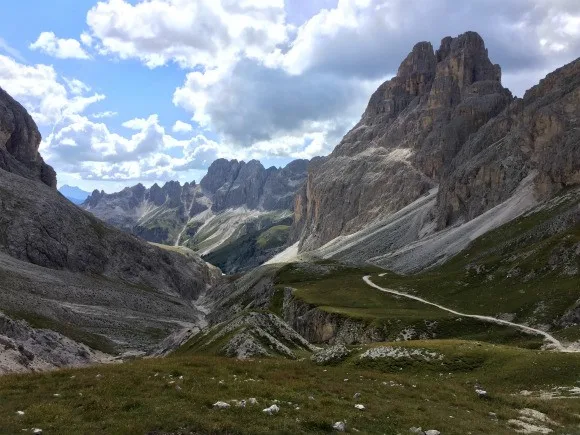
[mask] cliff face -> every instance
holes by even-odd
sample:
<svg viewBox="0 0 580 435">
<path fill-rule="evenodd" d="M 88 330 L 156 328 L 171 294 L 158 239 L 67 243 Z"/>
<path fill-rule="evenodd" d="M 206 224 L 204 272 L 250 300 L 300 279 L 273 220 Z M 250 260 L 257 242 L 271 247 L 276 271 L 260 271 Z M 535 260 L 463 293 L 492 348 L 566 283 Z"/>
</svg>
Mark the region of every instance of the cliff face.
<svg viewBox="0 0 580 435">
<path fill-rule="evenodd" d="M 54 188 L 56 181 L 52 169 L 44 164 L 38 153 L 39 134 L 34 122 L 23 108 L 3 93 L 0 115 L 2 165 L 0 169 L 0 310 L 36 321 L 49 322 L 52 329 L 66 331 L 109 351 L 128 349 L 148 350 L 164 336 L 187 324 L 193 328 L 203 321 L 203 314 L 191 304 L 219 279 L 219 272 L 189 250 L 163 250 L 106 224 L 69 202 Z M 137 188 L 133 193 L 136 202 L 145 190 Z M 170 185 L 167 190 L 173 192 L 176 186 Z"/>
<path fill-rule="evenodd" d="M 295 160 L 283 168 L 265 168 L 260 162 L 253 160 L 247 163 L 242 161 L 219 159 L 211 164 L 206 175 L 199 184 L 170 181 L 161 187 L 156 184 L 149 189 L 140 184 L 113 194 L 95 191 L 81 206 L 109 224 L 155 243 L 185 246 L 200 252 L 207 260 L 218 266 L 227 274 L 247 270 L 271 258 L 282 250 L 288 238 L 293 202 L 297 191 L 305 182 L 308 160 Z"/>
<path fill-rule="evenodd" d="M 56 188 L 56 174 L 52 167 L 44 163 L 38 151 L 41 140 L 41 136 L 35 123 L 32 118 L 20 103 L 14 100 L 10 95 L 0 88 L 0 169 L 31 179 L 41 181 L 52 188 Z"/>
<path fill-rule="evenodd" d="M 534 180 L 536 195 L 539 200 L 548 199 L 566 187 L 580 184 L 580 120 L 578 116 L 580 108 L 580 58 L 550 74 L 536 86 L 527 91 L 524 97 L 511 103 L 507 109 L 487 123 L 466 143 L 449 164 L 441 179 L 437 208 L 437 221 L 439 228 L 461 221 L 470 220 L 507 199 L 524 178 L 536 175 Z"/>
<path fill-rule="evenodd" d="M 206 199 L 202 197 L 199 186 L 195 182 L 182 185 L 175 181 L 171 181 L 161 186 L 154 184 L 149 190 L 141 184 L 126 188 L 119 192 L 111 194 L 107 194 L 102 191 L 95 190 L 81 206 L 102 220 L 120 229 L 132 233 L 152 242 L 173 244 L 180 231 L 190 218 L 205 211 L 209 208 Z"/>
<path fill-rule="evenodd" d="M 435 187 L 449 162 L 454 158 L 471 136 L 512 102 L 511 92 L 501 86 L 501 69 L 490 61 L 483 41 L 477 33 L 469 32 L 454 38 L 446 37 L 437 51 L 427 42 L 418 43 L 401 65 L 395 77 L 381 85 L 373 95 L 361 120 L 344 138 L 329 157 L 309 171 L 306 187 L 295 201 L 300 206 L 296 216 L 296 226 L 301 229 L 300 238 L 302 251 L 314 249 L 342 234 L 354 232 L 379 217 L 395 212 Z"/>
<path fill-rule="evenodd" d="M 229 161 L 222 159 L 218 159 L 211 164 L 206 175 L 200 182 L 203 192 L 213 201 L 212 210 L 218 212 L 230 208 L 245 206 L 251 209 L 272 210 L 286 210 L 292 207 L 294 195 L 305 180 L 308 160 L 296 160 L 290 163 L 286 167 L 279 169 L 273 167 L 266 169 L 258 160 L 252 160 L 248 163 L 235 160 Z"/>
</svg>

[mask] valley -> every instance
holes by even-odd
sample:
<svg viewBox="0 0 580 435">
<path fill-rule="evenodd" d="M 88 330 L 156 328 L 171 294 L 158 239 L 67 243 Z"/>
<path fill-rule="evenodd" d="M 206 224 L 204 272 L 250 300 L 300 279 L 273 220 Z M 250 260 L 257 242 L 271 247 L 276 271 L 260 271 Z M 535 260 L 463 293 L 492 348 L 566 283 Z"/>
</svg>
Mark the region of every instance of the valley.
<svg viewBox="0 0 580 435">
<path fill-rule="evenodd" d="M 482 36 L 472 31 L 444 39 L 436 50 L 429 41 L 415 44 L 394 75 L 374 91 L 360 120 L 327 156 L 293 160 L 283 166 L 265 167 L 259 160 L 215 159 L 200 181 L 136 184 L 111 194 L 98 189 L 81 201 L 85 191 L 65 185 L 57 192 L 57 175 L 40 154 L 44 146 L 37 125 L 25 108 L 0 88 L 0 433 L 136 433 L 141 434 L 366 433 L 434 435 L 473 434 L 580 434 L 580 88 L 580 58 L 555 70 L 517 99 L 502 83 L 502 68 L 492 62 Z"/>
</svg>

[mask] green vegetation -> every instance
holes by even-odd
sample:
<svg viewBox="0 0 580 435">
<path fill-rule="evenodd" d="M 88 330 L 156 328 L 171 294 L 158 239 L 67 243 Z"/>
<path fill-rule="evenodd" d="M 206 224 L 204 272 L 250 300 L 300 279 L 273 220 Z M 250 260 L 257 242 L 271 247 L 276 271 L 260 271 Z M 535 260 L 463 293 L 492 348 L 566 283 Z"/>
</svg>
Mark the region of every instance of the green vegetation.
<svg viewBox="0 0 580 435">
<path fill-rule="evenodd" d="M 445 364 L 440 369 L 431 362 L 395 367 L 388 363 L 362 364 L 358 356 L 366 347 L 338 366 L 318 366 L 308 360 L 294 361 L 275 359 L 245 361 L 203 356 L 176 356 L 43 374 L 0 376 L 0 433 L 21 433 L 22 429 L 38 427 L 51 434 L 88 433 L 156 433 L 181 432 L 242 434 L 247 433 L 329 433 L 335 421 L 346 420 L 349 431 L 388 434 L 406 433 L 411 426 L 439 429 L 444 434 L 513 434 L 508 423 L 522 408 L 531 408 L 545 413 L 561 427 L 551 426 L 555 433 L 578 433 L 578 399 L 541 400 L 538 394 L 556 387 L 574 387 L 580 379 L 580 356 L 520 349 L 474 342 L 451 341 L 403 342 L 397 346 L 425 348 L 444 355 Z M 218 410 L 212 408 L 214 402 L 247 399 L 255 396 L 260 405 Z M 279 400 L 280 412 L 272 417 L 261 411 L 272 404 Z M 479 399 L 473 390 L 478 383 L 489 392 L 489 399 Z M 355 403 L 363 403 L 366 408 L 363 412 L 354 408 Z M 518 393 L 527 389 L 533 393 L 525 397 Z M 498 420 L 490 419 L 489 412 L 497 413 Z M 360 398 L 354 399 L 354 393 L 360 393 Z M 16 415 L 20 409 L 25 415 Z"/>
<path fill-rule="evenodd" d="M 182 246 L 173 246 L 149 242 L 150 244 L 166 251 L 178 253 L 186 257 L 193 257 L 197 255 L 190 249 L 186 247 Z"/>
<path fill-rule="evenodd" d="M 514 330 L 465 319 L 459 324 L 453 316 L 436 308 L 376 291 L 362 282 L 361 276 L 371 274 L 375 283 L 383 287 L 400 290 L 467 313 L 506 317 L 514 322 L 550 326 L 552 332 L 569 341 L 580 340 L 580 327 L 565 328 L 559 321 L 564 314 L 575 307 L 580 297 L 579 279 L 580 257 L 577 252 L 580 246 L 580 225 L 574 222 L 573 212 L 577 206 L 577 199 L 564 197 L 559 203 L 533 214 L 524 216 L 478 238 L 465 250 L 442 266 L 421 274 L 406 276 L 389 273 L 382 277 L 372 268 L 345 267 L 327 262 L 326 266 L 331 272 L 321 272 L 323 263 L 317 268 L 300 265 L 287 265 L 278 275 L 277 283 L 296 288 L 294 296 L 325 311 L 365 321 L 384 327 L 395 324 L 398 330 L 407 325 L 422 331 L 424 321 L 437 321 L 437 337 L 457 337 L 523 345 L 529 347 L 538 347 L 542 341 Z"/>
<path fill-rule="evenodd" d="M 261 233 L 257 239 L 257 243 L 258 247 L 265 250 L 280 247 L 284 245 L 287 241 L 289 236 L 290 226 L 286 225 L 276 225 Z"/>
<path fill-rule="evenodd" d="M 325 312 L 361 321 L 367 327 L 373 327 L 381 330 L 384 336 L 390 340 L 400 339 L 402 330 L 410 329 L 414 330 L 414 338 L 420 336 L 444 338 L 457 338 L 487 341 L 497 343 L 507 343 L 529 348 L 539 348 L 542 344 L 542 338 L 529 335 L 510 327 L 495 325 L 472 319 L 461 318 L 431 306 L 386 294 L 368 286 L 361 278 L 365 275 L 373 275 L 373 280 L 378 283 L 386 280 L 378 277 L 378 273 L 385 272 L 375 267 L 350 267 L 331 262 L 321 262 L 314 264 L 290 264 L 281 269 L 276 277 L 277 288 L 294 287 L 294 297 Z M 403 280 L 412 278 L 394 276 Z"/>
<path fill-rule="evenodd" d="M 374 282 L 382 286 L 413 292 L 432 301 L 472 313 L 490 315 L 511 314 L 515 322 L 550 325 L 556 329 L 561 328 L 557 321 L 576 304 L 580 296 L 579 278 L 580 260 L 577 250 L 580 245 L 580 225 L 576 224 L 567 230 L 552 234 L 549 230 L 552 225 L 550 212 L 543 211 L 519 219 L 490 232 L 474 241 L 469 248 L 441 267 L 422 274 L 411 276 L 401 276 L 389 274 L 382 278 L 373 278 Z M 580 331 L 575 327 L 568 331 L 563 331 L 563 335 L 571 340 L 580 339 Z"/>
<path fill-rule="evenodd" d="M 141 221 L 133 230 L 134 233 L 148 240 L 154 240 L 159 243 L 168 244 L 173 244 L 183 226 L 181 219 L 181 214 L 178 208 L 167 208 L 141 220 Z"/>
<path fill-rule="evenodd" d="M 272 249 L 281 248 L 287 241 L 290 226 L 288 225 L 291 221 L 286 214 L 276 213 L 266 213 L 253 220 L 243 224 L 226 240 L 218 247 L 202 258 L 208 262 L 220 268 L 225 273 L 234 273 L 252 269 L 273 255 L 268 256 L 268 251 Z M 214 243 L 208 236 L 218 229 L 217 227 L 204 230 L 202 234 L 198 233 L 196 241 L 199 247 L 207 247 L 209 242 Z"/>
</svg>

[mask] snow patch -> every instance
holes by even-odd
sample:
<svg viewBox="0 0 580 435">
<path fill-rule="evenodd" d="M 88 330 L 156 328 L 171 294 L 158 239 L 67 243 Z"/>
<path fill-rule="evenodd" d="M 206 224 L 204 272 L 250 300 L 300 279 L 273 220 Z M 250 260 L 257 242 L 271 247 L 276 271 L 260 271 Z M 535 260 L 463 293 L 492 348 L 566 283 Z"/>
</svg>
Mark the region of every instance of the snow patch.
<svg viewBox="0 0 580 435">
<path fill-rule="evenodd" d="M 298 248 L 299 242 L 297 242 L 275 256 L 264 264 L 276 264 L 291 263 L 297 261 L 298 257 Z"/>
</svg>

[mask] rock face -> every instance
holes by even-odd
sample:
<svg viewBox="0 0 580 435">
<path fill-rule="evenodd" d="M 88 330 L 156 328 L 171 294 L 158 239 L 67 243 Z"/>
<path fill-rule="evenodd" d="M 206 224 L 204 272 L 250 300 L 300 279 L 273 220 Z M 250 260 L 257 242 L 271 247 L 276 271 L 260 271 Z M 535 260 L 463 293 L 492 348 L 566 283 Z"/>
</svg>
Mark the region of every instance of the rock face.
<svg viewBox="0 0 580 435">
<path fill-rule="evenodd" d="M 527 91 L 523 98 L 513 102 L 500 114 L 491 120 L 472 136 L 450 163 L 442 177 L 438 200 L 438 227 L 442 228 L 460 221 L 469 220 L 507 199 L 522 180 L 532 174 L 537 174 L 535 179 L 536 195 L 540 201 L 549 199 L 566 187 L 580 184 L 580 121 L 578 115 L 580 108 L 580 58 L 550 74 L 537 85 Z"/>
<path fill-rule="evenodd" d="M 314 249 L 340 235 L 356 231 L 377 218 L 394 212 L 417 199 L 438 184 L 439 177 L 472 134 L 476 133 L 485 123 L 500 113 L 512 100 L 511 92 L 501 86 L 501 68 L 491 63 L 483 41 L 477 33 L 469 32 L 454 38 L 445 38 L 436 52 L 428 42 L 418 43 L 399 68 L 397 76 L 381 85 L 373 95 L 361 120 L 344 138 L 329 157 L 313 166 L 309 172 L 306 187 L 296 200 L 296 226 L 300 228 L 301 250 Z"/>
<path fill-rule="evenodd" d="M 220 159 L 212 163 L 207 174 L 199 183 L 185 183 L 182 187 L 179 182 L 171 181 L 161 187 L 156 184 L 149 189 L 140 184 L 113 194 L 96 191 L 86 200 L 82 207 L 107 223 L 155 243 L 186 246 L 199 252 L 209 261 L 218 266 L 227 274 L 246 270 L 267 261 L 279 252 L 288 239 L 291 212 L 296 193 L 305 182 L 308 160 L 296 160 L 279 169 L 273 167 L 265 169 L 260 162 L 253 160 L 247 163 Z M 277 235 L 284 234 L 284 240 L 274 246 L 260 246 L 260 241 L 278 229 Z"/>
<path fill-rule="evenodd" d="M 563 189 L 580 183 L 580 133 L 578 113 L 580 105 L 580 59 L 553 72 L 519 99 L 512 98 L 511 93 L 501 85 L 501 69 L 490 61 L 483 40 L 473 31 L 454 38 L 444 38 L 437 52 L 426 42 L 418 43 L 402 63 L 395 78 L 382 84 L 372 96 L 362 119 L 344 138 L 329 157 L 311 163 L 306 184 L 295 199 L 295 221 L 292 231 L 292 241 L 300 240 L 300 251 L 314 250 L 340 235 L 351 234 L 388 217 L 439 187 L 436 200 L 427 219 L 422 218 L 422 226 L 414 229 L 415 240 L 455 225 L 471 221 L 516 195 L 523 183 L 533 183 L 533 200 L 542 201 L 551 198 Z M 375 255 L 389 253 L 378 250 Z"/>
<path fill-rule="evenodd" d="M 218 212 L 228 208 L 233 208 L 245 206 L 251 209 L 274 210 L 291 209 L 294 196 L 306 179 L 308 160 L 296 160 L 290 163 L 286 167 L 279 169 L 273 167 L 265 169 L 259 161 L 253 160 L 247 163 L 235 160 L 229 161 L 221 158 L 212 163 L 208 170 L 208 174 L 201 180 L 200 184 L 205 194 L 213 200 L 212 211 Z"/>
<path fill-rule="evenodd" d="M 56 173 L 49 165 L 45 164 L 38 151 L 41 140 L 41 136 L 36 125 L 31 117 L 21 104 L 16 101 L 0 87 L 0 169 L 34 180 L 39 180 L 52 188 L 56 188 Z"/>
<path fill-rule="evenodd" d="M 0 170 L 0 309 L 15 318 L 33 319 L 56 330 L 64 330 L 96 345 L 103 344 L 112 351 L 134 349 L 146 350 L 178 328 L 196 325 L 204 316 L 191 304 L 219 279 L 219 271 L 188 250 L 164 250 L 107 225 L 69 202 L 54 187 L 54 180 L 43 176 L 49 173 L 37 152 L 39 138 L 35 124 L 21 106 L 11 101 L 12 111 L 0 112 L 0 123 L 4 134 L 6 125 L 13 127 L 2 151 L 9 164 L 24 161 L 28 162 Z M 23 167 L 29 172 L 20 172 Z"/>
<path fill-rule="evenodd" d="M 107 225 L 75 206 L 51 188 L 4 171 L 0 172 L 0 251 L 22 261 L 53 269 L 101 275 L 120 280 L 136 285 L 144 285 L 191 299 L 196 297 L 206 289 L 206 284 L 211 282 L 211 271 L 199 257 L 193 256 L 187 257 L 178 253 L 162 250 Z"/>
<path fill-rule="evenodd" d="M 124 231 L 132 233 L 152 242 L 173 244 L 180 231 L 190 218 L 208 209 L 205 199 L 201 197 L 197 183 L 185 183 L 182 187 L 179 182 L 171 181 L 161 187 L 155 183 L 149 190 L 141 184 L 126 188 L 117 193 L 106 194 L 102 191 L 95 190 L 81 206 L 104 221 Z"/>
<path fill-rule="evenodd" d="M 63 367 L 73 367 L 107 361 L 111 357 L 67 338 L 62 335 L 50 330 L 31 328 L 25 321 L 16 321 L 0 312 L 0 374 L 15 372 L 42 371 Z"/>
</svg>

